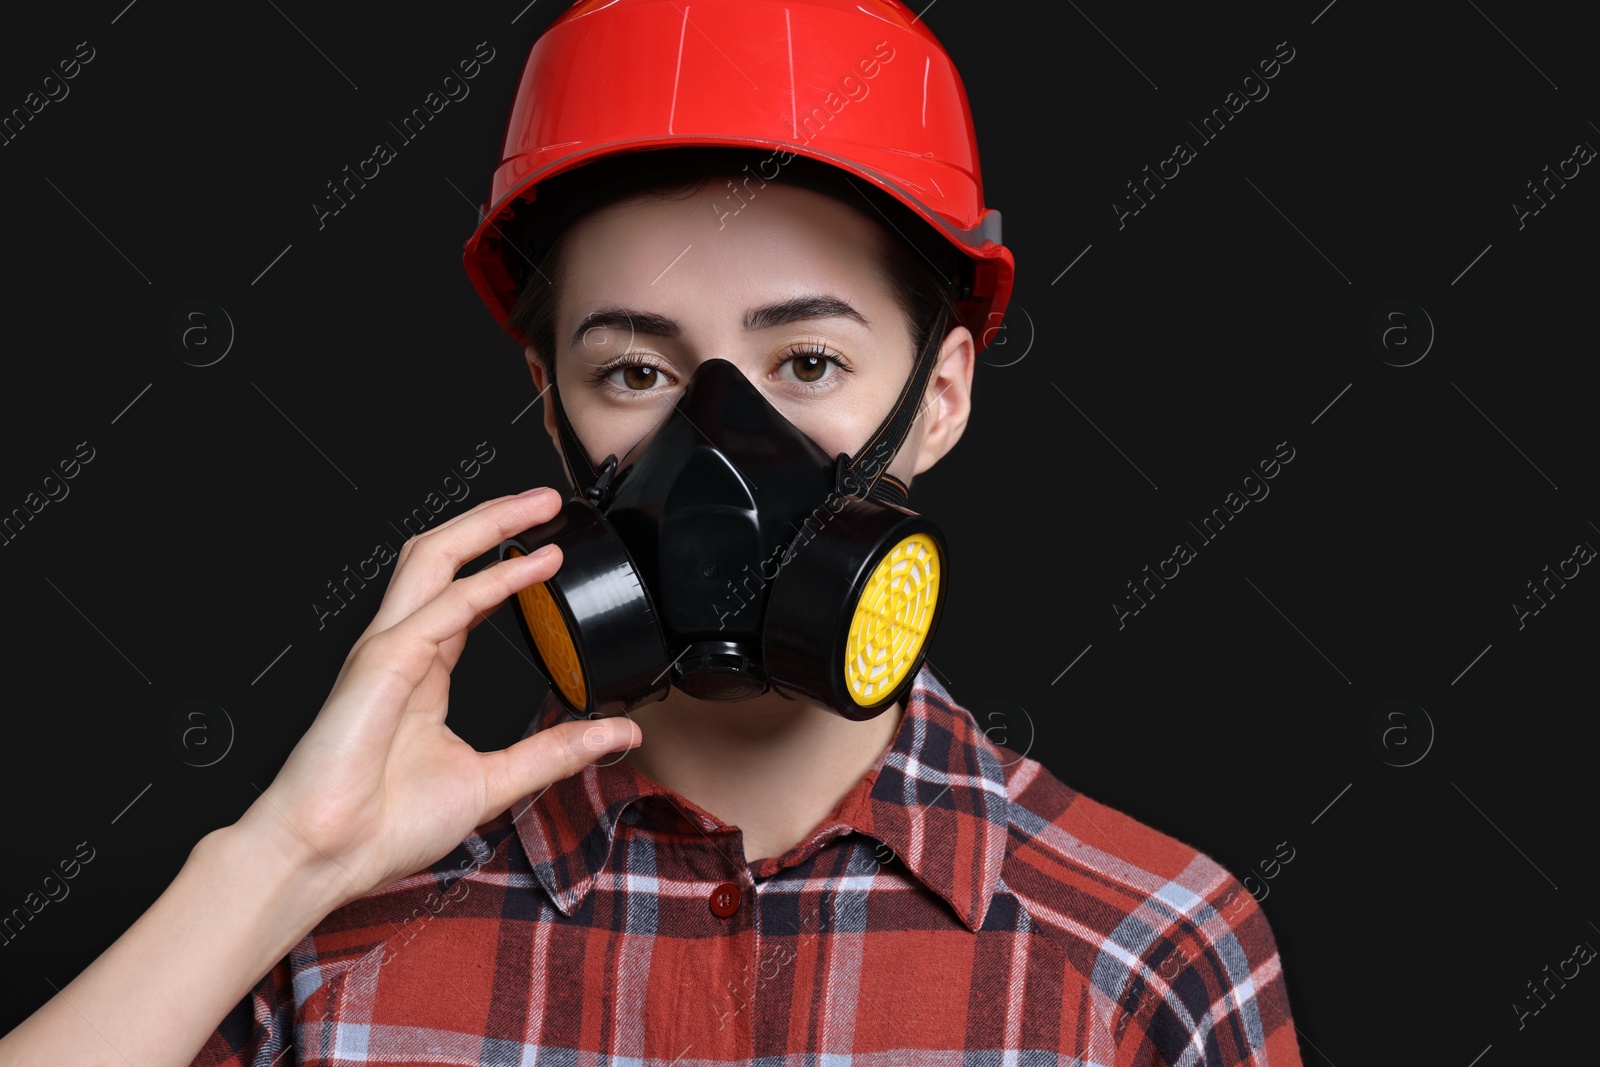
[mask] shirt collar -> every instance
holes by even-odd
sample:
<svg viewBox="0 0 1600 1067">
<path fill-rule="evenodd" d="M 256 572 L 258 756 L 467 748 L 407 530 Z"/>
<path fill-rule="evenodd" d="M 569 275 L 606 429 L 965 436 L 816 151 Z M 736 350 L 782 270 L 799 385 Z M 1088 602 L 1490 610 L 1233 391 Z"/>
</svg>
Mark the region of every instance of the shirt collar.
<svg viewBox="0 0 1600 1067">
<path fill-rule="evenodd" d="M 855 830 L 884 843 L 922 885 L 946 901 L 969 930 L 979 930 L 1001 874 L 1011 817 L 1003 762 L 968 710 L 955 703 L 924 663 L 905 701 L 905 712 L 891 745 L 809 837 L 784 856 L 759 861 L 757 874 L 764 876 L 808 859 L 829 840 Z M 609 860 L 618 823 L 625 820 L 668 830 L 702 830 L 710 835 L 733 828 L 677 793 L 642 775 L 628 764 L 608 755 L 535 795 L 512 820 L 538 880 L 563 915 L 570 916 L 594 887 L 596 875 Z M 552 695 L 538 713 L 527 734 L 572 718 Z"/>
</svg>

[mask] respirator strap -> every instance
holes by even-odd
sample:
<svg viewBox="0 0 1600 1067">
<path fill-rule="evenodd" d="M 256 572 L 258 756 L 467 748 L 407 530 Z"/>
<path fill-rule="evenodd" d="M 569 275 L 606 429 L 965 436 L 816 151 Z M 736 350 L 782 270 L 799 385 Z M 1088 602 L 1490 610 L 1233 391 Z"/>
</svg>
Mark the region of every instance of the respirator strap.
<svg viewBox="0 0 1600 1067">
<path fill-rule="evenodd" d="M 593 463 L 570 423 L 560 399 L 559 391 L 552 380 L 549 390 L 550 401 L 554 408 L 558 432 L 561 442 L 564 461 L 577 489 L 582 493 L 591 488 L 599 478 L 599 471 Z"/>
<path fill-rule="evenodd" d="M 869 490 L 869 498 L 900 507 L 909 507 L 909 489 L 893 475 L 885 473 Z"/>
<path fill-rule="evenodd" d="M 936 361 L 934 357 L 942 345 L 951 324 L 951 318 L 947 309 L 941 307 L 922 350 L 917 356 L 910 376 L 889 413 L 868 440 L 849 462 L 847 470 L 859 483 L 864 472 L 867 477 L 858 495 L 905 506 L 908 496 L 904 484 L 886 473 L 889 464 L 904 442 L 920 410 L 920 403 Z"/>
</svg>

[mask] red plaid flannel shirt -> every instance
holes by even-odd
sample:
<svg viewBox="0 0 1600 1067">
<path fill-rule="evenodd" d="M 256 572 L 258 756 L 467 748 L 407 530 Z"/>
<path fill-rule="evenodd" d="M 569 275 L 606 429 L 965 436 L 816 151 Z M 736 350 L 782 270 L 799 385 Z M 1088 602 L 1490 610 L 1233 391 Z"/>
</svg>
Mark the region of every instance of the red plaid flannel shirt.
<svg viewBox="0 0 1600 1067">
<path fill-rule="evenodd" d="M 1066 787 L 1039 763 L 993 743 L 923 667 L 891 747 L 804 841 L 782 856 L 745 864 L 740 831 L 618 761 L 592 765 L 476 829 L 462 846 L 430 868 L 335 910 L 220 1023 L 195 1065 L 679 1065 L 841 1063 L 960 1063 L 975 1052 L 997 1063 L 1297 1067 L 1301 1064 L 1274 939 L 1254 897 L 1212 859 Z M 567 713 L 550 701 L 530 729 L 552 724 Z"/>
</svg>

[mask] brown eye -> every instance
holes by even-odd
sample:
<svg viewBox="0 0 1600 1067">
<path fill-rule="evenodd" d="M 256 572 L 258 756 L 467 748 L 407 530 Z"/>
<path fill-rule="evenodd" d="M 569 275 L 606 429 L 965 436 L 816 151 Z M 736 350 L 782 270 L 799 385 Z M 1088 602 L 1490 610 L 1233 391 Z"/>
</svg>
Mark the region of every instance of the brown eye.
<svg viewBox="0 0 1600 1067">
<path fill-rule="evenodd" d="M 838 372 L 846 369 L 838 358 L 821 349 L 804 348 L 797 350 L 791 350 L 788 358 L 783 361 L 778 372 L 780 378 L 801 384 L 819 384 L 837 376 Z"/>
<path fill-rule="evenodd" d="M 648 390 L 654 386 L 658 378 L 658 373 L 655 367 L 648 365 L 638 364 L 621 369 L 622 381 L 626 388 L 637 390 Z"/>
<path fill-rule="evenodd" d="M 670 370 L 641 358 L 619 358 L 596 370 L 589 380 L 599 386 L 603 385 L 607 396 L 618 399 L 628 393 L 660 392 L 675 384 L 675 379 Z"/>
<path fill-rule="evenodd" d="M 829 362 L 825 357 L 814 355 L 802 355 L 794 358 L 792 362 L 795 375 L 800 381 L 810 383 L 822 380 L 829 371 Z"/>
</svg>

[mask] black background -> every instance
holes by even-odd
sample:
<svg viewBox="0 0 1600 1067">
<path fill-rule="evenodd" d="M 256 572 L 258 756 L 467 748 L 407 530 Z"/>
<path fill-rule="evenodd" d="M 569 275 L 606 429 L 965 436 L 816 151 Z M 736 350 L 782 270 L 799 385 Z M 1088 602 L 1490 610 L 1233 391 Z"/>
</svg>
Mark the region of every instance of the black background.
<svg viewBox="0 0 1600 1067">
<path fill-rule="evenodd" d="M 924 17 L 955 57 L 976 113 L 988 203 L 1001 209 L 1020 273 L 1005 332 L 978 370 L 967 438 L 912 494 L 952 539 L 953 586 L 931 660 L 958 700 L 1071 785 L 1207 852 L 1243 878 L 1285 841 L 1295 854 L 1265 886 L 1306 1062 L 1492 1064 L 1550 1059 L 1577 1040 L 1600 991 L 1585 971 L 1520 1028 L 1513 1003 L 1582 941 L 1600 944 L 1593 864 L 1594 603 L 1588 567 L 1519 628 L 1512 600 L 1583 541 L 1600 545 L 1591 409 L 1593 246 L 1600 180 L 1586 167 L 1520 228 L 1511 203 L 1580 141 L 1600 145 L 1591 44 L 1569 8 L 1490 4 L 1088 5 L 937 0 Z M 85 39 L 96 56 L 0 155 L 6 217 L 1 512 L 9 513 L 85 440 L 95 457 L 0 553 L 7 616 L 1 913 L 8 913 L 84 840 L 96 858 L 0 952 L 6 1031 L 67 982 L 149 907 L 202 834 L 239 816 L 308 725 L 382 593 L 379 580 L 319 630 L 313 604 L 345 565 L 354 566 L 482 440 L 495 450 L 463 504 L 559 480 L 524 363 L 469 288 L 459 257 L 489 184 L 523 57 L 562 5 L 213 5 L 117 1 L 4 14 L 0 109 L 7 113 Z M 515 741 L 543 692 L 506 609 L 473 637 L 456 675 L 451 725 L 481 750 Z M 320 231 L 311 202 L 483 40 L 496 51 L 471 88 Z M 1253 69 L 1286 40 L 1295 58 L 1143 211 L 1119 224 L 1111 203 Z M 188 366 L 166 341 L 173 313 L 193 299 L 225 307 L 237 337 L 220 363 Z M 188 767 L 168 743 L 168 722 L 191 699 L 224 707 L 237 737 L 214 766 Z M 1395 299 L 1423 307 L 1437 337 L 1420 363 L 1392 367 L 1367 341 L 1369 318 Z M 1189 530 L 1282 441 L 1295 458 L 1211 545 Z M 1182 539 L 1200 547 L 1196 559 L 1120 628 L 1111 601 Z M 1368 742 L 1374 712 L 1393 699 L 1426 709 L 1397 721 L 1387 751 Z M 1412 312 L 1400 337 L 1427 349 L 1427 323 Z"/>
</svg>

